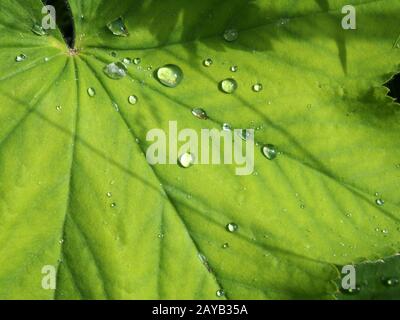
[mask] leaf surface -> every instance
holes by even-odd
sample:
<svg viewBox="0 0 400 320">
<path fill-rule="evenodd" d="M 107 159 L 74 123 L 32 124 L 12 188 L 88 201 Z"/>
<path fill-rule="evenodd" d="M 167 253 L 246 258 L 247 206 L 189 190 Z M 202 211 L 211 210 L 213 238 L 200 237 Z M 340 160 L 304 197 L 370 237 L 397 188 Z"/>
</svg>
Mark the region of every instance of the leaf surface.
<svg viewBox="0 0 400 320">
<path fill-rule="evenodd" d="M 339 265 L 388 256 L 399 250 L 399 197 L 400 177 L 399 106 L 386 96 L 387 90 L 382 86 L 399 68 L 400 4 L 397 0 L 353 1 L 357 11 L 357 30 L 343 30 L 341 26 L 343 0 L 281 1 L 208 0 L 193 2 L 180 0 L 140 1 L 70 0 L 70 6 L 74 17 L 77 55 L 66 47 L 58 30 L 42 38 L 31 33 L 32 21 L 41 21 L 41 2 L 36 0 L 17 1 L 2 0 L 0 6 L 0 120 L 0 296 L 4 298 L 65 299 L 213 299 L 222 287 L 228 299 L 334 298 Z M 256 128 L 255 172 L 248 176 L 237 176 L 233 165 L 196 165 L 188 169 L 173 165 L 149 165 L 144 155 L 151 142 L 146 141 L 146 133 L 155 127 L 168 131 L 169 121 L 177 121 L 179 129 L 221 128 L 224 122 L 235 128 Z M 162 86 L 153 75 L 157 68 L 170 63 L 179 65 L 185 74 L 182 83 L 174 89 Z M 141 58 L 141 64 L 128 66 L 128 75 L 119 81 L 108 78 L 103 71 L 104 65 L 126 58 Z M 57 290 L 44 290 L 41 286 L 43 265 L 57 266 Z M 122 16 L 129 31 L 129 37 L 115 37 L 105 25 Z M 228 96 L 219 90 L 218 83 L 225 78 L 235 78 L 240 86 L 234 94 Z M 281 153 L 271 162 L 259 150 L 266 142 L 276 145 Z M 203 107 L 210 118 L 206 121 L 197 120 L 190 112 L 194 107 Z M 230 44 L 221 36 L 229 28 L 237 29 L 240 37 Z M 234 233 L 227 232 L 226 224 L 235 222 L 240 228 Z M 22 52 L 28 59 L 17 64 L 14 58 Z M 128 104 L 130 94 L 139 97 L 136 105 Z M 258 94 L 251 89 L 257 82 L 264 86 Z M 214 61 L 208 69 L 202 65 L 207 57 Z M 96 96 L 89 97 L 87 88 L 95 88 Z M 386 202 L 382 207 L 375 203 L 380 197 Z M 239 66 L 235 74 L 229 70 L 232 65 Z"/>
</svg>

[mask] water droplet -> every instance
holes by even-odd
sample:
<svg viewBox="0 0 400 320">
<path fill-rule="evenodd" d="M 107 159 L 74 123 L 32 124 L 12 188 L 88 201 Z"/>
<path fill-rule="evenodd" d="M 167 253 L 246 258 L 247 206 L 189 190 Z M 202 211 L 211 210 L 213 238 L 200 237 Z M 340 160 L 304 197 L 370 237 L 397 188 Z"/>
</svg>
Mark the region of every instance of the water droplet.
<svg viewBox="0 0 400 320">
<path fill-rule="evenodd" d="M 209 67 L 213 64 L 213 60 L 210 58 L 205 59 L 203 62 L 203 64 L 205 67 Z"/>
<path fill-rule="evenodd" d="M 360 286 L 356 286 L 356 288 L 355 289 L 351 288 L 347 289 L 342 289 L 342 292 L 346 294 L 353 295 L 357 294 L 361 291 L 361 287 Z"/>
<path fill-rule="evenodd" d="M 223 36 L 226 41 L 231 42 L 232 42 L 238 39 L 239 34 L 237 30 L 235 29 L 228 29 L 224 32 Z"/>
<path fill-rule="evenodd" d="M 64 243 L 64 239 L 60 239 L 59 242 L 59 244 L 63 244 Z"/>
<path fill-rule="evenodd" d="M 304 203 L 303 202 L 300 206 L 301 209 L 305 209 L 306 207 Z"/>
<path fill-rule="evenodd" d="M 383 206 L 385 202 L 383 199 L 376 199 L 375 201 L 378 206 Z"/>
<path fill-rule="evenodd" d="M 272 160 L 276 158 L 278 154 L 277 150 L 275 146 L 271 144 L 268 144 L 264 146 L 263 145 L 262 152 L 264 155 L 268 160 Z"/>
<path fill-rule="evenodd" d="M 188 168 L 193 165 L 194 161 L 194 158 L 192 154 L 187 152 L 181 155 L 178 160 L 180 165 L 184 168 Z"/>
<path fill-rule="evenodd" d="M 224 243 L 222 246 L 223 249 L 225 249 L 229 248 L 229 244 L 228 243 Z"/>
<path fill-rule="evenodd" d="M 390 287 L 397 286 L 399 284 L 399 280 L 400 279 L 392 277 L 394 278 L 386 278 L 382 279 L 383 284 L 386 286 Z"/>
<path fill-rule="evenodd" d="M 132 59 L 127 57 L 128 58 L 124 58 L 123 61 L 123 63 L 126 65 L 128 65 L 132 63 Z"/>
<path fill-rule="evenodd" d="M 109 54 L 113 57 L 117 57 L 117 53 L 114 51 L 113 51 Z"/>
<path fill-rule="evenodd" d="M 196 108 L 192 110 L 192 114 L 196 117 L 200 119 L 204 120 L 208 119 L 207 113 L 201 108 Z"/>
<path fill-rule="evenodd" d="M 115 208 L 117 206 L 116 203 L 111 203 L 110 207 L 113 208 Z"/>
<path fill-rule="evenodd" d="M 56 108 L 57 111 L 60 112 L 62 111 L 62 106 L 61 105 L 57 105 Z"/>
<path fill-rule="evenodd" d="M 47 57 L 45 57 L 44 60 L 46 62 L 48 62 L 50 59 Z"/>
<path fill-rule="evenodd" d="M 236 91 L 236 90 L 238 86 L 237 81 L 231 78 L 227 78 L 229 79 L 225 79 L 220 82 L 220 89 L 224 92 L 228 94 L 231 94 Z"/>
<path fill-rule="evenodd" d="M 139 65 L 141 62 L 141 58 L 134 58 L 133 62 L 135 65 Z"/>
<path fill-rule="evenodd" d="M 180 67 L 176 66 L 178 65 L 169 64 L 162 67 L 157 70 L 157 79 L 165 86 L 173 88 L 179 85 L 183 78 L 183 72 Z"/>
<path fill-rule="evenodd" d="M 96 92 L 94 88 L 91 87 L 87 89 L 87 92 L 90 97 L 94 97 L 96 94 Z"/>
<path fill-rule="evenodd" d="M 238 133 L 238 134 L 241 139 L 245 141 L 247 141 L 251 136 L 251 135 L 250 131 L 249 131 L 245 129 L 244 129 L 242 130 Z"/>
<path fill-rule="evenodd" d="M 159 233 L 161 234 L 158 234 L 158 238 L 163 239 L 164 238 L 164 234 L 163 233 Z"/>
<path fill-rule="evenodd" d="M 18 54 L 20 55 L 16 56 L 15 61 L 17 62 L 21 62 L 26 60 L 27 58 L 28 57 L 24 54 Z"/>
<path fill-rule="evenodd" d="M 227 231 L 232 232 L 234 232 L 238 230 L 238 226 L 237 224 L 232 222 L 232 223 L 227 224 L 226 227 Z"/>
<path fill-rule="evenodd" d="M 225 296 L 225 294 L 224 290 L 220 289 L 216 291 L 216 295 L 217 297 L 221 297 Z"/>
<path fill-rule="evenodd" d="M 43 28 L 41 24 L 35 23 L 34 24 L 32 27 L 31 31 L 35 34 L 39 36 L 44 36 L 48 34 L 46 30 Z"/>
<path fill-rule="evenodd" d="M 128 31 L 125 25 L 124 21 L 122 17 L 119 17 L 119 18 L 115 20 L 108 23 L 107 26 L 108 28 L 112 33 L 113 34 L 117 36 L 121 36 L 125 37 L 129 35 Z"/>
<path fill-rule="evenodd" d="M 110 78 L 116 80 L 120 79 L 126 76 L 127 72 L 127 68 L 126 65 L 121 62 L 113 62 L 115 63 L 111 63 L 104 67 L 103 72 Z"/>
<path fill-rule="evenodd" d="M 263 87 L 263 85 L 259 83 L 255 84 L 254 84 L 252 88 L 254 92 L 258 92 L 262 91 Z"/>
<path fill-rule="evenodd" d="M 135 105 L 138 101 L 138 100 L 137 96 L 133 95 L 132 95 L 128 97 L 128 101 L 131 105 Z"/>
<path fill-rule="evenodd" d="M 231 125 L 227 123 L 223 123 L 222 128 L 224 131 L 231 131 Z"/>
<path fill-rule="evenodd" d="M 238 66 L 231 66 L 230 69 L 231 72 L 237 72 L 238 70 Z"/>
<path fill-rule="evenodd" d="M 115 110 L 118 112 L 120 111 L 119 106 L 116 102 L 112 102 L 112 104 Z"/>
<path fill-rule="evenodd" d="M 111 198 L 112 197 L 112 193 L 111 192 L 107 192 L 106 195 L 107 197 Z"/>
<path fill-rule="evenodd" d="M 388 234 L 390 232 L 386 229 L 382 229 L 382 233 L 384 234 Z"/>
</svg>

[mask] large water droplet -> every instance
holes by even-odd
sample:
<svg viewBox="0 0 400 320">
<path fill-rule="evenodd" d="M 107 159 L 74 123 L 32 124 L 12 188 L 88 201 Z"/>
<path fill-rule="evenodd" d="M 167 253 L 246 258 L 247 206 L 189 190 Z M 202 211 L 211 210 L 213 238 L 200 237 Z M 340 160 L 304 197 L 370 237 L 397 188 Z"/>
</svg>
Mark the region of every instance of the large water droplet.
<svg viewBox="0 0 400 320">
<path fill-rule="evenodd" d="M 37 23 L 33 23 L 35 24 L 33 25 L 31 31 L 35 34 L 39 36 L 43 36 L 48 35 L 47 31 L 43 28 L 41 24 Z"/>
<path fill-rule="evenodd" d="M 115 20 L 108 23 L 107 26 L 110 31 L 115 35 L 117 36 L 121 36 L 125 37 L 129 35 L 128 31 L 125 25 L 124 21 L 122 17 L 119 17 L 119 18 Z"/>
<path fill-rule="evenodd" d="M 205 59 L 203 62 L 203 64 L 205 67 L 209 67 L 213 64 L 213 60 L 210 58 Z"/>
<path fill-rule="evenodd" d="M 90 87 L 87 89 L 87 92 L 90 97 L 94 97 L 96 94 L 96 92 L 94 88 Z"/>
<path fill-rule="evenodd" d="M 264 146 L 263 145 L 262 152 L 264 155 L 268 160 L 272 160 L 276 158 L 278 154 L 277 150 L 275 146 L 271 144 L 268 144 Z"/>
<path fill-rule="evenodd" d="M 27 58 L 28 57 L 24 54 L 18 54 L 20 55 L 16 56 L 15 61 L 17 62 L 21 62 L 26 60 Z"/>
<path fill-rule="evenodd" d="M 126 76 L 127 72 L 127 68 L 125 64 L 121 62 L 113 62 L 115 63 L 111 63 L 104 67 L 103 72 L 110 78 L 116 80 L 120 79 Z"/>
<path fill-rule="evenodd" d="M 237 81 L 231 78 L 227 78 L 229 79 L 225 79 L 220 82 L 220 89 L 224 92 L 228 94 L 231 94 L 236 91 L 236 90 L 238 86 Z"/>
<path fill-rule="evenodd" d="M 128 97 L 128 101 L 130 104 L 135 105 L 138 101 L 138 100 L 137 96 L 133 95 L 132 95 Z"/>
<path fill-rule="evenodd" d="M 229 42 L 233 42 L 233 41 L 237 40 L 237 39 L 239 35 L 238 31 L 235 29 L 226 29 L 223 36 L 225 40 Z"/>
<path fill-rule="evenodd" d="M 235 223 L 232 222 L 226 225 L 226 227 L 227 231 L 232 232 L 236 232 L 238 229 L 238 225 Z"/>
<path fill-rule="evenodd" d="M 188 152 L 181 155 L 178 160 L 180 165 L 184 168 L 188 168 L 193 165 L 194 161 L 194 157 L 190 152 L 189 154 Z"/>
<path fill-rule="evenodd" d="M 196 117 L 200 119 L 204 120 L 208 119 L 207 113 L 201 108 L 196 108 L 192 110 L 192 114 Z"/>
<path fill-rule="evenodd" d="M 157 79 L 165 86 L 173 88 L 179 85 L 183 78 L 183 72 L 180 67 L 176 66 L 178 65 L 169 64 L 162 67 L 157 70 Z"/>
</svg>

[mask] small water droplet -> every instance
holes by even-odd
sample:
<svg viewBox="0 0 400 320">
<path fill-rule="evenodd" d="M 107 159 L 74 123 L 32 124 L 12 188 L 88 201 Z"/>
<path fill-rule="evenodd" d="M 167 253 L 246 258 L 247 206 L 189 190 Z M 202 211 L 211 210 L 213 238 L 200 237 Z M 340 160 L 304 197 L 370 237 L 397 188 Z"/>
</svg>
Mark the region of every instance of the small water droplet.
<svg viewBox="0 0 400 320">
<path fill-rule="evenodd" d="M 47 57 L 45 57 L 44 60 L 46 62 L 48 62 L 50 59 Z"/>
<path fill-rule="evenodd" d="M 118 112 L 120 111 L 119 106 L 116 102 L 112 102 L 112 104 L 115 110 Z"/>
<path fill-rule="evenodd" d="M 386 229 L 382 229 L 382 233 L 384 234 L 388 234 L 390 232 Z"/>
<path fill-rule="evenodd" d="M 62 111 L 62 106 L 61 105 L 57 105 L 56 108 L 57 111 L 60 112 Z"/>
<path fill-rule="evenodd" d="M 130 65 L 132 63 L 132 59 L 127 57 L 123 59 L 123 63 L 126 65 Z"/>
<path fill-rule="evenodd" d="M 252 88 L 254 92 L 258 92 L 262 91 L 263 87 L 263 85 L 259 83 L 255 84 L 254 84 Z"/>
<path fill-rule="evenodd" d="M 213 60 L 210 58 L 205 59 L 203 62 L 203 64 L 205 67 L 209 67 L 213 64 Z"/>
<path fill-rule="evenodd" d="M 240 130 L 238 134 L 241 139 L 245 141 L 247 141 L 251 136 L 251 135 L 250 131 L 249 131 L 245 129 L 241 130 Z"/>
<path fill-rule="evenodd" d="M 236 232 L 238 230 L 238 226 L 237 224 L 232 222 L 232 223 L 227 224 L 226 227 L 227 231 L 232 232 Z"/>
<path fill-rule="evenodd" d="M 228 243 L 224 243 L 222 246 L 223 249 L 225 249 L 229 248 L 229 244 Z"/>
<path fill-rule="evenodd" d="M 43 36 L 48 35 L 47 31 L 44 29 L 42 25 L 38 23 L 34 23 L 34 25 L 32 27 L 31 31 L 35 34 L 39 36 Z"/>
<path fill-rule="evenodd" d="M 385 202 L 383 199 L 376 199 L 375 202 L 378 206 L 383 206 Z"/>
<path fill-rule="evenodd" d="M 138 101 L 138 100 L 137 96 L 133 95 L 132 95 L 128 97 L 128 101 L 131 105 L 135 105 Z"/>
<path fill-rule="evenodd" d="M 135 65 L 139 65 L 141 62 L 141 58 L 134 58 L 133 62 Z"/>
<path fill-rule="evenodd" d="M 64 239 L 60 239 L 59 242 L 59 244 L 63 244 L 64 243 Z"/>
<path fill-rule="evenodd" d="M 223 35 L 224 39 L 228 42 L 232 42 L 236 40 L 237 40 L 239 35 L 238 30 L 232 28 L 225 30 L 225 31 Z"/>
<path fill-rule="evenodd" d="M 163 233 L 159 233 L 161 234 L 158 234 L 158 238 L 163 239 L 164 238 L 164 234 Z"/>
<path fill-rule="evenodd" d="M 18 62 L 22 62 L 26 60 L 27 58 L 28 57 L 24 54 L 18 54 L 20 55 L 16 56 L 15 61 Z"/>
<path fill-rule="evenodd" d="M 116 203 L 111 203 L 110 207 L 113 208 L 115 208 L 117 206 Z"/>
<path fill-rule="evenodd" d="M 196 108 L 192 110 L 192 114 L 196 117 L 200 119 L 204 120 L 208 119 L 207 113 L 201 108 Z"/>
<path fill-rule="evenodd" d="M 275 146 L 271 144 L 267 144 L 263 146 L 262 151 L 262 152 L 264 155 L 268 160 L 272 160 L 276 158 L 278 154 L 277 150 Z"/>
<path fill-rule="evenodd" d="M 128 31 L 125 25 L 124 21 L 122 17 L 120 17 L 115 20 L 108 23 L 107 26 L 107 27 L 114 35 L 119 36 L 125 37 L 129 35 Z"/>
<path fill-rule="evenodd" d="M 393 287 L 398 285 L 399 283 L 399 279 L 394 277 L 390 278 L 386 278 L 382 279 L 383 284 L 388 287 Z"/>
<path fill-rule="evenodd" d="M 111 198 L 112 197 L 112 193 L 111 192 L 107 192 L 106 195 L 107 197 Z"/>
<path fill-rule="evenodd" d="M 194 158 L 192 154 L 187 152 L 181 155 L 178 160 L 181 167 L 186 168 L 188 168 L 193 165 L 194 161 Z"/>
<path fill-rule="evenodd" d="M 221 297 L 225 296 L 225 294 L 224 290 L 220 289 L 216 291 L 216 295 L 217 297 Z"/>
<path fill-rule="evenodd" d="M 120 79 L 126 76 L 127 72 L 127 68 L 125 64 L 121 62 L 113 62 L 115 63 L 111 63 L 104 67 L 103 72 L 110 78 L 116 80 Z"/>
<path fill-rule="evenodd" d="M 231 66 L 230 69 L 231 72 L 237 72 L 238 70 L 238 66 L 234 65 L 236 66 Z"/>
<path fill-rule="evenodd" d="M 351 288 L 347 289 L 342 289 L 342 292 L 346 294 L 353 295 L 357 294 L 361 291 L 361 287 L 360 286 L 356 286 L 356 288 L 355 289 Z"/>
<path fill-rule="evenodd" d="M 238 86 L 237 81 L 231 78 L 227 78 L 229 79 L 225 79 L 220 82 L 220 89 L 224 92 L 228 94 L 231 94 L 235 92 Z"/>
<path fill-rule="evenodd" d="M 87 92 L 90 97 L 94 97 L 96 94 L 96 92 L 94 88 L 91 87 L 87 89 Z"/>
<path fill-rule="evenodd" d="M 227 123 L 223 123 L 222 128 L 224 131 L 231 131 L 232 130 L 231 125 Z"/>
<path fill-rule="evenodd" d="M 179 85 L 183 78 L 183 72 L 180 67 L 177 66 L 177 65 L 169 64 L 162 67 L 157 70 L 157 79 L 164 85 L 168 87 L 173 88 Z"/>
</svg>

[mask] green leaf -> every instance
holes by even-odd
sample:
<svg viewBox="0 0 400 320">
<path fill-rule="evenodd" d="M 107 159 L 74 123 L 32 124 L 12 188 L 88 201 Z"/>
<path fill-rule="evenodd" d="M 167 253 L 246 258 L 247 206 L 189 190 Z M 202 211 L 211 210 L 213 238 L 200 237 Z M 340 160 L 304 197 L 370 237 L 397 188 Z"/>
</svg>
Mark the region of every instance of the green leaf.
<svg viewBox="0 0 400 320">
<path fill-rule="evenodd" d="M 341 27 L 343 0 L 295 1 L 248 1 L 122 0 L 115 2 L 100 0 L 70 0 L 76 35 L 75 51 L 67 49 L 58 30 L 40 38 L 31 32 L 32 21 L 42 21 L 40 0 L 13 1 L 1 0 L 0 5 L 0 209 L 0 298 L 8 299 L 214 299 L 218 289 L 223 288 L 227 299 L 254 299 L 335 298 L 339 273 L 335 266 L 389 256 L 399 250 L 399 195 L 400 177 L 399 106 L 386 96 L 387 90 L 381 86 L 399 70 L 400 49 L 396 46 L 400 33 L 399 2 L 395 0 L 352 1 L 357 10 L 357 30 L 345 30 Z M 168 131 L 168 121 L 177 121 L 179 129 L 220 128 L 224 122 L 235 128 L 256 128 L 255 173 L 248 176 L 236 176 L 234 165 L 195 165 L 187 169 L 174 165 L 148 165 L 144 154 L 151 143 L 145 139 L 148 131 L 156 127 Z M 153 70 L 170 63 L 180 66 L 184 73 L 183 82 L 176 88 L 163 87 L 154 77 Z M 143 59 L 141 64 L 128 66 L 128 75 L 120 80 L 112 80 L 103 73 L 104 65 L 127 57 Z M 42 269 L 46 264 L 57 268 L 57 289 L 42 289 Z M 115 37 L 105 25 L 122 16 L 129 32 L 129 37 Z M 219 81 L 233 76 L 240 86 L 232 96 L 222 93 L 218 87 Z M 268 142 L 276 145 L 281 154 L 271 162 L 258 150 Z M 221 35 L 229 28 L 237 29 L 240 37 L 234 42 L 226 42 Z M 206 121 L 192 117 L 191 109 L 202 106 L 210 118 Z M 231 221 L 240 227 L 231 234 L 224 228 Z M 14 58 L 23 52 L 28 58 L 18 64 Z M 257 93 L 252 90 L 254 83 L 262 83 L 263 90 Z M 136 106 L 128 103 L 130 94 L 139 98 Z M 215 62 L 208 69 L 202 65 L 207 57 Z M 89 97 L 87 88 L 95 88 L 96 96 Z M 375 203 L 377 198 L 385 199 L 382 207 Z M 235 74 L 229 70 L 231 65 L 239 66 Z"/>
<path fill-rule="evenodd" d="M 400 299 L 400 287 L 399 283 L 400 265 L 400 256 L 395 256 L 376 262 L 364 262 L 355 266 L 357 283 L 357 288 L 351 293 L 344 291 L 337 295 L 338 299 L 345 300 L 361 300 L 359 299 L 368 300 L 396 300 Z"/>
</svg>

